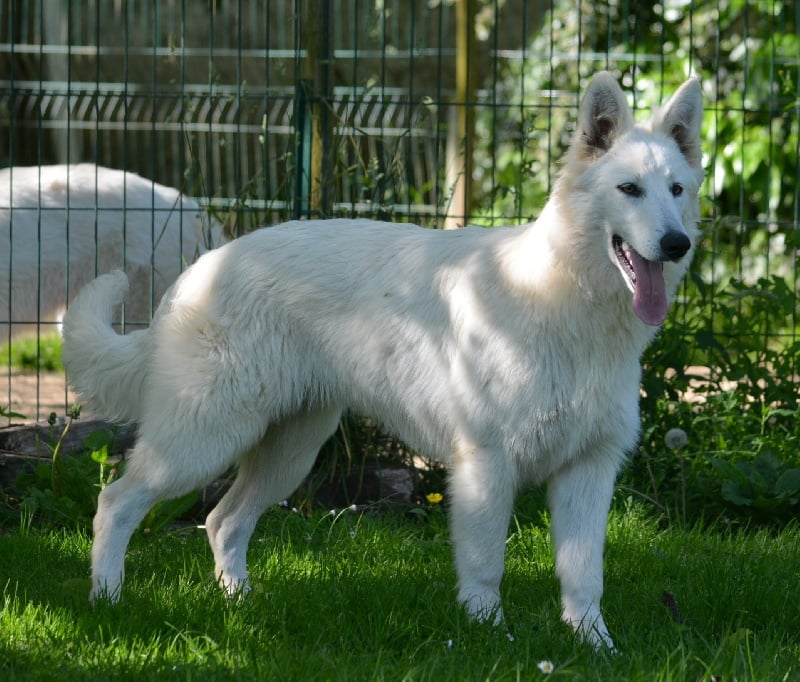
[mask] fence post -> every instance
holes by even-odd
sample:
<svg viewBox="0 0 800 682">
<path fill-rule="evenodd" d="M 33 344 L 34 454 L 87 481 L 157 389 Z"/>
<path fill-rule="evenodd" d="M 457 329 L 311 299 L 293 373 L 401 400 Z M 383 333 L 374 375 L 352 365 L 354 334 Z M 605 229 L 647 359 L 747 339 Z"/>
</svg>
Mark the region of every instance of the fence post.
<svg viewBox="0 0 800 682">
<path fill-rule="evenodd" d="M 472 201 L 472 169 L 475 128 L 475 79 L 473 73 L 476 67 L 475 23 L 476 11 L 476 0 L 456 0 L 456 94 L 448 121 L 447 154 L 447 186 L 452 188 L 450 207 L 444 226 L 446 230 L 462 226 L 468 222 Z"/>
<path fill-rule="evenodd" d="M 303 42 L 306 56 L 303 66 L 303 77 L 296 83 L 295 108 L 296 151 L 295 204 L 295 217 L 326 217 L 330 215 L 332 206 L 330 186 L 331 176 L 332 119 L 331 112 L 331 69 L 333 61 L 332 40 L 332 20 L 331 3 L 327 0 L 309 0 L 301 4 L 301 11 L 305 14 L 297 19 L 304 22 Z"/>
<path fill-rule="evenodd" d="M 312 84 L 306 79 L 299 79 L 295 85 L 294 125 L 295 131 L 295 181 L 293 218 L 297 219 L 308 216 L 311 212 L 309 191 L 310 179 L 307 175 L 311 166 L 312 135 L 310 121 L 310 107 L 309 100 L 312 95 Z"/>
</svg>

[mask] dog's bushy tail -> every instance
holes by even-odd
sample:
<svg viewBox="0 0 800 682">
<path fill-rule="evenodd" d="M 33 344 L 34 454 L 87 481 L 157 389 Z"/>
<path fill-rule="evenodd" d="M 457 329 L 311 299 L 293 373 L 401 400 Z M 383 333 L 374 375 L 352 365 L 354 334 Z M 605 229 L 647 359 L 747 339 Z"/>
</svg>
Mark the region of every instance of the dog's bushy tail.
<svg viewBox="0 0 800 682">
<path fill-rule="evenodd" d="M 139 420 L 141 413 L 142 389 L 146 373 L 145 363 L 150 336 L 149 330 L 139 330 L 126 335 L 117 334 L 111 325 L 115 309 L 124 302 L 129 286 L 127 276 L 120 270 L 97 278 L 84 287 L 69 308 L 63 320 L 62 358 L 70 385 L 90 407 L 110 419 L 127 422 Z"/>
</svg>

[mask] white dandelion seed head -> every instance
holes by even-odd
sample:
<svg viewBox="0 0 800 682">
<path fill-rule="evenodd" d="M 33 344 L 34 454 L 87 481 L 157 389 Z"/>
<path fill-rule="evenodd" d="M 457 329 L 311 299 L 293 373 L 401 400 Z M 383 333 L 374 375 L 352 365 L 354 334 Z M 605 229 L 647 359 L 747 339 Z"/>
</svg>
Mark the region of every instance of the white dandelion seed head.
<svg viewBox="0 0 800 682">
<path fill-rule="evenodd" d="M 666 446 L 671 449 L 676 450 L 685 447 L 688 442 L 688 438 L 687 434 L 683 429 L 677 428 L 668 429 L 664 439 Z"/>
</svg>

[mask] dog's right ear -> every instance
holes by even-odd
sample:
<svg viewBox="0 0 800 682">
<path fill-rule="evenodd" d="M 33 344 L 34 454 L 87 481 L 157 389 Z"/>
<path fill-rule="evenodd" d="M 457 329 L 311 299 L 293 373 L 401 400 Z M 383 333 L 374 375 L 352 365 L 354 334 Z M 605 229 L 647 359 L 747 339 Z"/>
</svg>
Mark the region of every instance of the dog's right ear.
<svg viewBox="0 0 800 682">
<path fill-rule="evenodd" d="M 663 107 L 655 112 L 653 118 L 653 128 L 661 130 L 673 138 L 690 164 L 697 168 L 702 168 L 701 131 L 703 112 L 702 93 L 700 82 L 696 77 L 685 82 Z"/>
<path fill-rule="evenodd" d="M 579 156 L 590 159 L 596 158 L 608 151 L 616 137 L 633 127 L 634 123 L 632 113 L 622 90 L 614 77 L 609 72 L 599 72 L 589 84 L 580 106 L 578 126 L 573 144 L 573 152 L 577 151 Z"/>
</svg>

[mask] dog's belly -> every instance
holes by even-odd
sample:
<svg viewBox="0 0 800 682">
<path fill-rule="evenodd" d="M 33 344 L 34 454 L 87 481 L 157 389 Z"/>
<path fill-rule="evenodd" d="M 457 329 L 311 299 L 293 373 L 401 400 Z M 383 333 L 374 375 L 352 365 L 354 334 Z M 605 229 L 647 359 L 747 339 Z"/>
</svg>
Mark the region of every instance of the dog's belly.
<svg viewBox="0 0 800 682">
<path fill-rule="evenodd" d="M 638 364 L 624 371 L 602 373 L 605 378 L 594 384 L 564 385 L 563 380 L 557 393 L 551 387 L 559 384 L 549 371 L 530 374 L 518 366 L 516 376 L 498 370 L 494 380 L 482 382 L 476 373 L 471 383 L 453 379 L 451 374 L 420 376 L 413 371 L 413 362 L 405 370 L 394 372 L 384 367 L 381 379 L 354 386 L 351 377 L 339 401 L 357 412 L 376 419 L 419 452 L 446 465 L 451 464 L 454 455 L 476 449 L 488 450 L 515 463 L 521 483 L 541 483 L 569 462 L 584 457 L 613 457 L 619 464 L 635 445 L 639 430 L 638 395 Z"/>
</svg>

